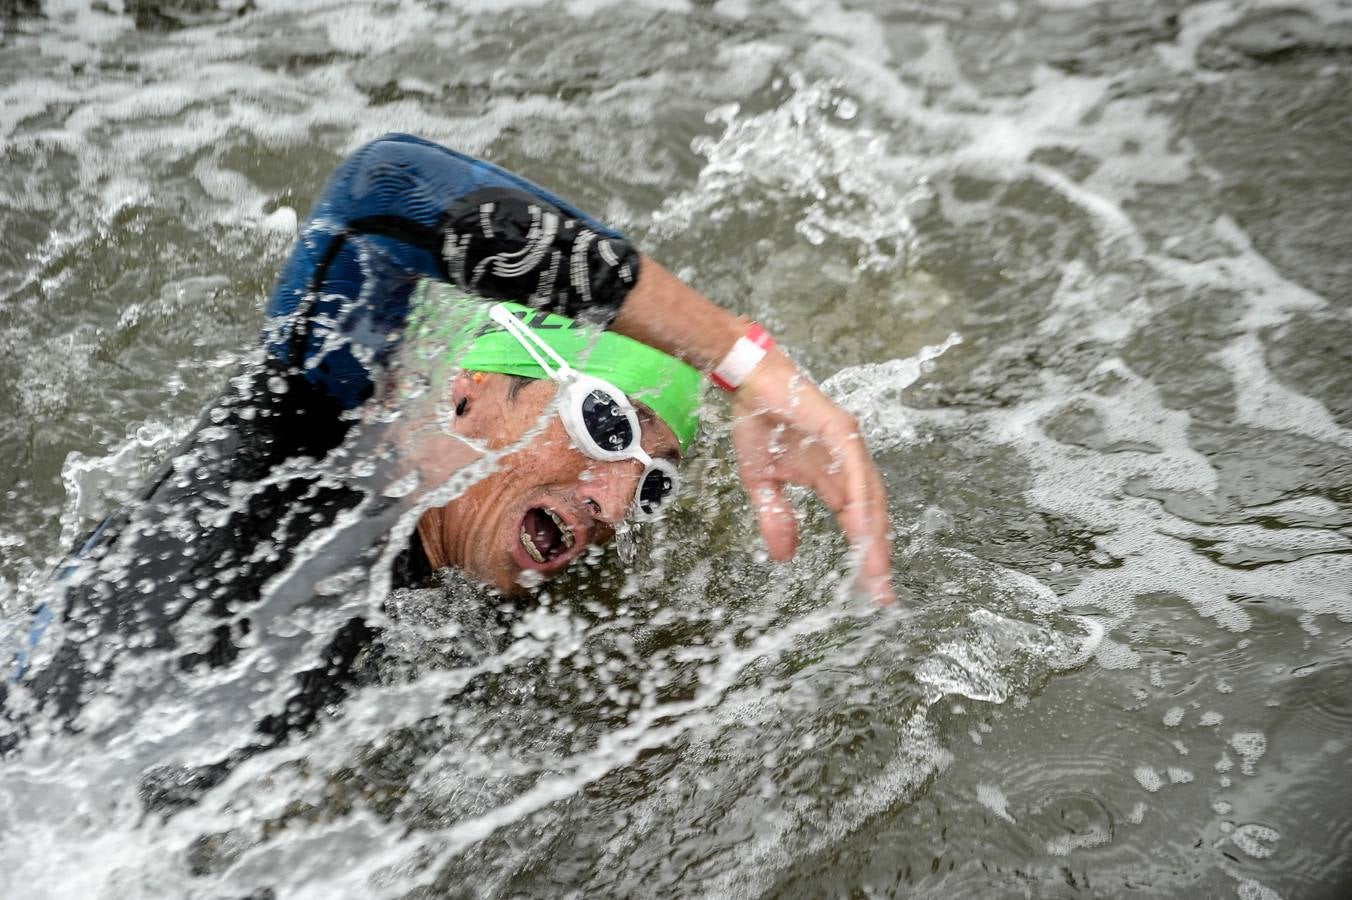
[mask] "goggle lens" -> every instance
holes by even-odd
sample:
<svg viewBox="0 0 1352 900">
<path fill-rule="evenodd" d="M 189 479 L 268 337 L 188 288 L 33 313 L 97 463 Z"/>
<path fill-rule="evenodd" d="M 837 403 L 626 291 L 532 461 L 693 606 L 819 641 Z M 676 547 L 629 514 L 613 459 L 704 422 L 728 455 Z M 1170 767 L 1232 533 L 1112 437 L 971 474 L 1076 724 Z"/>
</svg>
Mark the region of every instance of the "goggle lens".
<svg viewBox="0 0 1352 900">
<path fill-rule="evenodd" d="M 594 389 L 587 393 L 582 401 L 582 419 L 589 435 L 602 450 L 610 452 L 625 452 L 636 440 L 628 414 L 614 397 L 598 389 Z"/>
<path fill-rule="evenodd" d="M 657 468 L 652 468 L 646 474 L 638 492 L 638 505 L 643 514 L 649 516 L 654 515 L 671 496 L 674 490 L 674 479 L 666 472 Z"/>
</svg>

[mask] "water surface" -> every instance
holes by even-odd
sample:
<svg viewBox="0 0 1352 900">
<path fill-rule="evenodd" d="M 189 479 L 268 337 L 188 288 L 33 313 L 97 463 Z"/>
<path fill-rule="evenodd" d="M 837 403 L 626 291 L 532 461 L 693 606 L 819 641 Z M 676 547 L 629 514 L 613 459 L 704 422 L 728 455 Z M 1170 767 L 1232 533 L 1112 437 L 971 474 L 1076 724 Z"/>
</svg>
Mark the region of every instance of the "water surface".
<svg viewBox="0 0 1352 900">
<path fill-rule="evenodd" d="M 902 604 L 877 612 L 847 595 L 848 561 L 827 514 L 805 502 L 804 549 L 790 567 L 766 562 L 733 472 L 716 397 L 682 505 L 626 565 L 611 551 L 552 587 L 499 632 L 487 614 L 500 602 L 467 585 L 395 594 L 383 606 L 404 667 L 377 677 L 310 739 L 254 758 L 177 814 L 147 808 L 148 775 L 218 760 L 290 682 L 282 646 L 372 605 L 367 584 L 330 586 L 312 609 L 264 627 L 246 666 L 205 678 L 151 660 L 88 707 L 80 735 L 40 733 L 0 769 L 0 876 L 9 897 L 688 896 L 1342 898 L 1352 893 L 1352 316 L 1352 6 L 1344 2 L 651 2 L 144 3 L 20 3 L 6 8 L 0 47 L 0 636 L 16 641 L 54 563 L 171 449 L 257 338 L 262 301 L 309 201 L 342 155 L 387 130 L 412 131 L 520 171 L 618 226 L 710 297 L 761 322 L 864 423 L 888 484 Z"/>
</svg>

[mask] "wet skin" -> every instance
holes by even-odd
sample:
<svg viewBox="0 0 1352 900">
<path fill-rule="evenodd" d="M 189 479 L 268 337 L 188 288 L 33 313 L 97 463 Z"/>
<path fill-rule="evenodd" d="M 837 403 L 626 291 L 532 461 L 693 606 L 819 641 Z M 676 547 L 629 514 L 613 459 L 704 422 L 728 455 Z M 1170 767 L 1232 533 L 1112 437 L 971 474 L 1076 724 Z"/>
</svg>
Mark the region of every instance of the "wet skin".
<svg viewBox="0 0 1352 900">
<path fill-rule="evenodd" d="M 446 506 L 426 512 L 417 527 L 428 558 L 435 567 L 454 566 L 507 594 L 520 590 L 523 573 L 532 572 L 548 579 L 565 568 L 591 545 L 601 545 L 613 538 L 615 526 L 627 516 L 644 466 L 634 459 L 606 463 L 586 456 L 574 447 L 558 415 L 547 409 L 557 389 L 551 381 L 533 381 L 510 396 L 512 378 L 494 373 L 460 373 L 452 383 L 452 409 L 464 404 L 462 413 L 451 418 L 450 430 L 494 450 L 515 445 L 545 417 L 543 427 L 524 447 L 500 459 L 497 470 L 473 484 Z M 679 443 L 670 428 L 641 404 L 637 404 L 642 446 L 652 457 L 679 460 Z"/>
</svg>

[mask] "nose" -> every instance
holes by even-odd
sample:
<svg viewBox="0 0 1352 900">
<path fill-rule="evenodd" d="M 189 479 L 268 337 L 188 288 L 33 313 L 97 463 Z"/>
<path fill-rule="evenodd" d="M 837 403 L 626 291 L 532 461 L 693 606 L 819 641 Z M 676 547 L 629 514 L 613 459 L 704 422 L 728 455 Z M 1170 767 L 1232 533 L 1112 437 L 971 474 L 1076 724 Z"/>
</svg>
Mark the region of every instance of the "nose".
<svg viewBox="0 0 1352 900">
<path fill-rule="evenodd" d="M 636 490 L 638 478 L 642 471 L 642 465 L 635 459 L 612 462 L 597 462 L 588 469 L 591 476 L 583 485 L 582 496 L 591 508 L 596 519 L 611 525 L 619 524 L 627 515 Z"/>
</svg>

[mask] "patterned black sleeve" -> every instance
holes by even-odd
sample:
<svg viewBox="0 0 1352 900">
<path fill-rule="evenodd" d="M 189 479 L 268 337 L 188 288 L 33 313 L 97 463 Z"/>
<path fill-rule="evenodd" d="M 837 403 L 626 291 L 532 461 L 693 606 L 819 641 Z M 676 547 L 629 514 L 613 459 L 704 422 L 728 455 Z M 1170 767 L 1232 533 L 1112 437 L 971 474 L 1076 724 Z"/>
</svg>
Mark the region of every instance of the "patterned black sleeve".
<svg viewBox="0 0 1352 900">
<path fill-rule="evenodd" d="M 639 254 L 624 238 L 598 232 L 590 223 L 524 191 L 500 186 L 479 189 L 451 204 L 442 223 L 442 254 L 446 277 L 462 289 L 481 296 L 524 303 L 570 317 L 605 326 L 613 320 L 639 273 Z"/>
<path fill-rule="evenodd" d="M 604 326 L 612 321 L 639 274 L 639 256 L 624 235 L 513 172 L 411 135 L 388 134 L 362 147 L 341 163 L 316 201 L 268 302 L 267 348 L 275 358 L 299 369 L 348 410 L 360 406 L 373 392 L 372 366 L 381 364 L 398 345 L 416 283 L 423 278 L 446 279 L 471 293 L 522 302 Z"/>
</svg>

